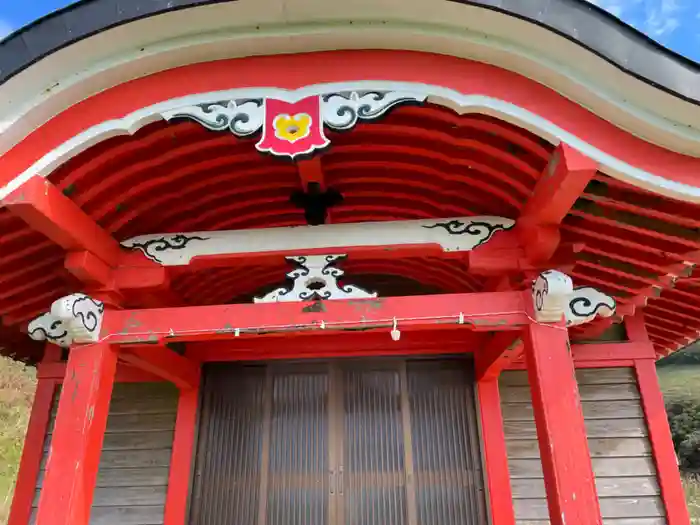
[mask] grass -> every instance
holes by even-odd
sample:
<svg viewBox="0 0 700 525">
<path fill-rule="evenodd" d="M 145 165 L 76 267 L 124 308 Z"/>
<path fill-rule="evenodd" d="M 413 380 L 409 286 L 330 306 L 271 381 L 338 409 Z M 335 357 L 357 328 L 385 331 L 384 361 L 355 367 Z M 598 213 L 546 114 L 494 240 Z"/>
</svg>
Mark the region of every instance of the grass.
<svg viewBox="0 0 700 525">
<path fill-rule="evenodd" d="M 677 365 L 662 367 L 658 368 L 659 381 L 666 401 L 689 399 L 700 400 L 700 365 Z"/>
<path fill-rule="evenodd" d="M 686 498 L 691 519 L 693 523 L 700 523 L 700 479 L 695 476 L 687 476 L 684 480 L 684 485 L 686 494 Z"/>
<path fill-rule="evenodd" d="M 36 386 L 35 369 L 0 356 L 0 525 L 6 524 L 20 458 L 31 406 Z"/>
<path fill-rule="evenodd" d="M 658 372 L 660 385 L 666 401 L 677 401 L 689 399 L 700 401 L 700 365 L 695 364 L 675 364 L 671 366 L 658 367 Z M 686 475 L 683 480 L 688 507 L 692 523 L 700 523 L 700 477 L 692 475 Z"/>
</svg>

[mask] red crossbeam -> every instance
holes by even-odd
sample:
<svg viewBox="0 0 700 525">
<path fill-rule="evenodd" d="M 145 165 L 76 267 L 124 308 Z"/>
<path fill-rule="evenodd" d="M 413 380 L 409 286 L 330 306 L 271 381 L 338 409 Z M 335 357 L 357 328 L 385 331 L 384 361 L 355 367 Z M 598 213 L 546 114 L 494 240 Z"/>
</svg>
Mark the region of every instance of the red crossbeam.
<svg viewBox="0 0 700 525">
<path fill-rule="evenodd" d="M 531 321 L 526 315 L 522 292 L 496 292 L 481 294 L 451 294 L 416 297 L 393 297 L 382 299 L 343 300 L 331 301 L 224 305 L 142 310 L 107 311 L 103 324 L 101 338 L 113 344 L 122 344 L 177 340 L 184 341 L 223 339 L 252 334 L 298 332 L 312 330 L 356 330 L 392 327 L 395 318 L 399 330 L 412 330 L 467 327 L 475 331 L 508 330 L 526 325 Z"/>
<path fill-rule="evenodd" d="M 524 347 L 522 336 L 521 332 L 499 332 L 492 335 L 484 347 L 478 350 L 476 362 L 476 376 L 477 380 L 484 380 L 497 379 L 501 371 L 506 368 L 522 356 Z"/>
<path fill-rule="evenodd" d="M 199 377 L 200 373 L 199 364 L 174 352 L 165 346 L 157 345 L 146 345 L 132 348 L 127 347 L 122 349 L 119 354 L 119 359 L 139 369 L 152 374 L 172 383 L 179 388 L 184 389 L 196 388 L 199 383 Z"/>
<path fill-rule="evenodd" d="M 120 246 L 115 240 L 70 199 L 46 179 L 35 176 L 2 200 L 2 204 L 14 215 L 22 219 L 36 231 L 41 233 L 68 251 L 88 251 L 107 264 L 113 265 L 117 263 L 120 253 Z"/>
<path fill-rule="evenodd" d="M 2 200 L 1 204 L 30 227 L 66 250 L 65 268 L 86 286 L 91 295 L 111 304 L 122 304 L 126 292 L 132 301 L 147 307 L 182 304 L 182 300 L 170 291 L 168 276 L 166 270 L 139 253 L 128 253 L 122 250 L 118 242 L 75 203 L 47 180 L 35 176 Z"/>
</svg>

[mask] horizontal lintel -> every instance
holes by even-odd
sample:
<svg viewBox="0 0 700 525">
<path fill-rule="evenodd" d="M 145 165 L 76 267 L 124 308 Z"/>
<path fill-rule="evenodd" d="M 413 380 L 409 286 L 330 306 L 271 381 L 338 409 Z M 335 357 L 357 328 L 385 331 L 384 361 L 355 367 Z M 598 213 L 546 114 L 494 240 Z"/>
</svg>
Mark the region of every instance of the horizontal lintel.
<svg viewBox="0 0 700 525">
<path fill-rule="evenodd" d="M 526 313 L 524 295 L 520 292 L 494 292 L 478 294 L 451 294 L 415 297 L 393 297 L 377 299 L 341 300 L 305 302 L 242 304 L 157 309 L 106 311 L 100 338 L 114 344 L 132 344 L 156 342 L 211 340 L 274 334 L 297 333 L 320 330 L 333 331 L 349 331 L 392 328 L 395 320 L 399 331 L 465 328 L 475 331 L 495 331 L 516 329 L 532 322 Z"/>
</svg>

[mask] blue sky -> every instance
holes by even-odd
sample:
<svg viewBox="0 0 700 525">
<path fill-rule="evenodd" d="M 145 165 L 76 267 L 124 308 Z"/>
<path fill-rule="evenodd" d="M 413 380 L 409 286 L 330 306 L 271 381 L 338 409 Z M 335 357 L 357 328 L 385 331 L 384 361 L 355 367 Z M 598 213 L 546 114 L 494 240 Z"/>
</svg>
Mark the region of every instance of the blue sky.
<svg viewBox="0 0 700 525">
<path fill-rule="evenodd" d="M 607 10 L 664 45 L 688 57 L 700 62 L 700 0 L 587 0 Z M 74 0 L 0 0 L 0 38 L 43 15 L 72 3 Z"/>
</svg>

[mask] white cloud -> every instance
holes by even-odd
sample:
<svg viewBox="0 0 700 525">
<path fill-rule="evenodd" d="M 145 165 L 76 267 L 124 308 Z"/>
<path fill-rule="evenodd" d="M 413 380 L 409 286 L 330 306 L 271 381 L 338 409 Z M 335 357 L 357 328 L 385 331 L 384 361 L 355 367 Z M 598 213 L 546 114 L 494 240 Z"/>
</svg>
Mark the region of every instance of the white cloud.
<svg viewBox="0 0 700 525">
<path fill-rule="evenodd" d="M 0 19 L 0 40 L 1 40 L 7 36 L 12 32 L 14 31 L 14 27 L 8 22 L 4 20 Z"/>
<path fill-rule="evenodd" d="M 622 16 L 626 3 L 629 4 L 630 0 L 588 0 L 589 2 L 594 4 L 604 9 L 612 14 L 618 18 Z M 635 0 L 630 1 L 635 3 Z"/>
<path fill-rule="evenodd" d="M 646 6 L 645 31 L 653 37 L 659 37 L 674 32 L 680 25 L 680 18 L 682 7 L 677 0 L 657 0 L 652 2 L 647 2 Z"/>
<path fill-rule="evenodd" d="M 684 10 L 688 8 L 688 0 L 587 0 L 590 2 L 606 10 L 647 34 L 653 38 L 660 40 L 674 32 L 681 25 Z"/>
</svg>

